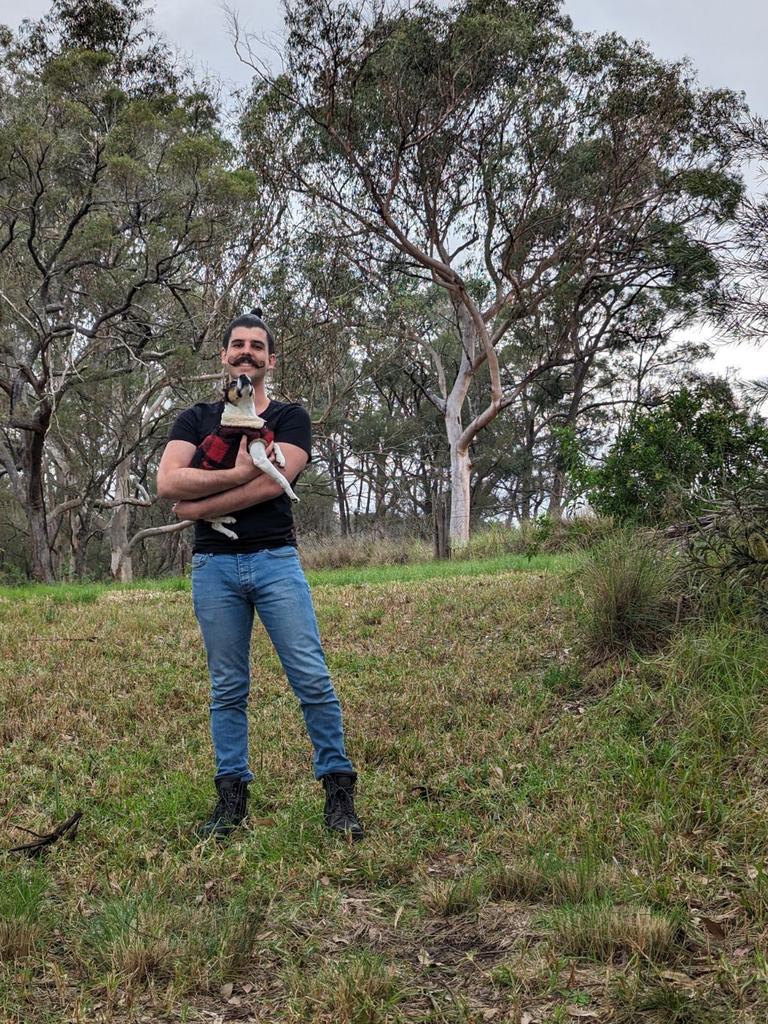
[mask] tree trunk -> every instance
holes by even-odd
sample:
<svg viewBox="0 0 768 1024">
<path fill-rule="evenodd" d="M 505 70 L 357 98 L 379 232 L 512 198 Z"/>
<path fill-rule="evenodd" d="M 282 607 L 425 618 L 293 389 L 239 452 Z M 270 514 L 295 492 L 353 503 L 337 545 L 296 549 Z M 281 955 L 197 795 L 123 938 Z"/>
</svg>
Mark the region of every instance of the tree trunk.
<svg viewBox="0 0 768 1024">
<path fill-rule="evenodd" d="M 433 498 L 431 504 L 433 511 L 434 543 L 434 555 L 437 560 L 449 559 L 451 554 L 450 531 L 450 507 L 444 492 L 436 485 L 433 492 Z"/>
<path fill-rule="evenodd" d="M 70 563 L 70 575 L 75 579 L 83 579 L 86 574 L 87 547 L 90 530 L 90 516 L 89 512 L 84 515 L 84 509 L 70 511 L 71 556 Z"/>
<path fill-rule="evenodd" d="M 110 526 L 111 559 L 110 564 L 111 575 L 114 581 L 133 582 L 133 567 L 129 544 L 129 525 L 130 505 L 126 503 L 115 506 Z M 130 457 L 123 460 L 117 467 L 115 482 L 115 501 L 120 502 L 130 497 Z"/>
<path fill-rule="evenodd" d="M 561 523 L 563 519 L 563 501 L 566 473 L 559 456 L 556 456 L 552 485 L 550 494 L 548 511 L 550 516 L 555 523 Z"/>
<path fill-rule="evenodd" d="M 32 550 L 31 569 L 33 578 L 41 582 L 54 582 L 54 573 L 50 547 L 43 481 L 43 456 L 45 437 L 51 413 L 43 411 L 35 420 L 40 424 L 40 430 L 24 430 L 24 442 L 23 465 L 26 482 L 26 512 L 29 525 Z"/>
<path fill-rule="evenodd" d="M 342 536 L 349 536 L 351 532 L 349 506 L 344 477 L 345 473 L 345 466 L 344 457 L 342 452 L 337 453 L 335 444 L 331 444 L 330 455 L 328 462 L 333 486 L 335 490 L 339 514 L 340 531 Z"/>
<path fill-rule="evenodd" d="M 529 408 L 528 403 L 524 399 L 523 406 L 525 429 L 524 456 L 523 468 L 520 477 L 520 488 L 521 520 L 528 521 L 531 517 L 531 509 L 534 490 L 533 480 L 535 436 L 535 412 Z"/>
<path fill-rule="evenodd" d="M 470 529 L 471 495 L 470 490 L 471 464 L 467 442 L 462 447 L 462 411 L 473 375 L 471 360 L 468 353 L 475 353 L 477 341 L 475 329 L 464 306 L 457 309 L 462 341 L 462 357 L 459 372 L 445 404 L 445 423 L 450 455 L 450 489 L 451 493 L 450 540 L 452 551 L 464 547 L 469 543 Z"/>
<path fill-rule="evenodd" d="M 468 449 L 458 446 L 462 431 L 460 410 L 456 410 L 453 403 L 449 399 L 446 415 L 446 429 L 450 454 L 450 491 L 451 495 L 450 518 L 450 543 L 453 550 L 466 546 L 469 542 L 470 530 L 471 497 L 470 490 L 471 462 Z"/>
<path fill-rule="evenodd" d="M 556 454 L 554 464 L 554 472 L 549 503 L 549 512 L 553 520 L 558 523 L 562 522 L 564 499 L 567 476 L 561 441 Z M 573 428 L 578 418 L 588 373 L 593 361 L 594 352 L 574 366 L 574 388 L 564 426 Z"/>
</svg>

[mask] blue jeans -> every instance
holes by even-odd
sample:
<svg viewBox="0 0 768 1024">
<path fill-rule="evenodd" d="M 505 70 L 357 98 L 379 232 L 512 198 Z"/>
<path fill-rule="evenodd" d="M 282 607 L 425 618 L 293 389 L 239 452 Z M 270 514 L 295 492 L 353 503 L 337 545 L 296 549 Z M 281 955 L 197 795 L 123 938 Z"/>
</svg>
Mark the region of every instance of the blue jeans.
<svg viewBox="0 0 768 1024">
<path fill-rule="evenodd" d="M 212 689 L 210 712 L 211 732 L 216 760 L 216 778 L 235 775 L 249 782 L 254 777 L 249 768 L 247 704 L 250 687 L 250 643 L 255 610 L 263 623 L 300 705 L 314 750 L 313 765 L 317 779 L 331 772 L 355 772 L 345 752 L 341 711 L 325 662 L 310 592 L 295 547 L 288 546 L 245 554 L 194 554 L 192 562 L 193 604 L 205 645 Z"/>
</svg>

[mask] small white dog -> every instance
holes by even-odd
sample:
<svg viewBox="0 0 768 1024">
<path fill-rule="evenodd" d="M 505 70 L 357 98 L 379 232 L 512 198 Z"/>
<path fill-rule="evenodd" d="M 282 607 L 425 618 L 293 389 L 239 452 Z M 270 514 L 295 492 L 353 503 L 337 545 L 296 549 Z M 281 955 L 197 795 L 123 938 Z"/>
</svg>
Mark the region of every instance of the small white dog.
<svg viewBox="0 0 768 1024">
<path fill-rule="evenodd" d="M 232 468 L 235 464 L 242 436 L 248 436 L 248 449 L 255 466 L 280 485 L 289 498 L 295 502 L 299 500 L 287 479 L 277 467 L 285 467 L 285 458 L 274 438 L 274 433 L 266 427 L 266 421 L 256 413 L 253 396 L 254 392 L 253 385 L 247 375 L 241 374 L 234 380 L 228 381 L 224 387 L 225 406 L 220 425 L 216 432 L 207 436 L 196 450 L 190 463 L 191 467 L 207 469 L 221 469 Z M 208 520 L 214 529 L 235 541 L 239 536 L 227 526 L 237 521 L 234 516 L 223 516 Z M 274 464 L 266 454 L 269 444 L 273 444 Z"/>
</svg>

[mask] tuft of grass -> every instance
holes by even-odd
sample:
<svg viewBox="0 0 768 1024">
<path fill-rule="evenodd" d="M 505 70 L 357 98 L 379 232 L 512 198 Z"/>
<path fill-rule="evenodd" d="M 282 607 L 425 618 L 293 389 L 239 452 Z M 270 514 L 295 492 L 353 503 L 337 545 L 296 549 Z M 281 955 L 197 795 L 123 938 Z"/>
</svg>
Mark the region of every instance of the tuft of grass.
<svg viewBox="0 0 768 1024">
<path fill-rule="evenodd" d="M 482 874 L 474 874 L 451 880 L 432 879 L 424 886 L 423 903 L 430 912 L 441 917 L 448 917 L 465 913 L 478 909 L 485 897 L 487 888 L 485 879 Z"/>
<path fill-rule="evenodd" d="M 613 1019 L 617 1024 L 637 1024 L 638 1020 L 651 1024 L 727 1024 L 734 1019 L 735 1008 L 733 999 L 729 999 L 722 991 L 696 992 L 694 980 L 681 976 L 681 982 L 687 982 L 684 988 L 677 988 L 668 981 L 631 974 L 627 976 L 619 976 L 611 989 L 615 1007 Z"/>
<path fill-rule="evenodd" d="M 45 904 L 48 888 L 48 878 L 41 868 L 32 868 L 14 877 L 5 878 L 0 886 L 0 961 L 15 961 L 41 953 L 47 939 L 47 926 L 45 918 Z"/>
<path fill-rule="evenodd" d="M 492 900 L 523 900 L 533 902 L 550 902 L 554 904 L 594 902 L 611 896 L 620 884 L 615 868 L 595 862 L 591 857 L 584 857 L 570 863 L 551 857 L 538 859 L 530 858 L 517 860 L 511 863 L 494 860 L 483 872 L 484 889 Z"/>
<path fill-rule="evenodd" d="M 251 962 L 258 949 L 258 933 L 264 928 L 266 909 L 261 896 L 248 889 L 217 913 L 210 935 L 213 966 L 212 973 L 214 980 L 224 982 L 239 977 Z"/>
<path fill-rule="evenodd" d="M 121 978 L 128 985 L 171 977 L 172 929 L 169 922 L 160 912 L 152 910 L 152 900 L 148 897 L 137 899 L 127 896 L 110 898 L 103 901 L 88 921 L 82 939 L 82 954 L 85 959 Z"/>
<path fill-rule="evenodd" d="M 645 652 L 656 650 L 668 639 L 676 622 L 682 590 L 682 576 L 680 564 L 672 551 L 650 537 L 626 529 L 618 531 L 584 557 L 578 571 L 578 584 L 582 597 L 581 625 L 583 642 L 588 651 L 599 657 L 622 654 L 632 651 Z"/>
<path fill-rule="evenodd" d="M 332 1024 L 389 1024 L 393 1018 L 393 1011 L 407 994 L 396 972 L 381 956 L 363 949 L 323 967 L 312 977 L 296 980 L 303 993 L 298 999 L 299 1019 Z"/>
<path fill-rule="evenodd" d="M 678 951 L 682 927 L 680 914 L 656 911 L 646 907 L 616 906 L 609 904 L 566 906 L 552 911 L 547 920 L 555 947 L 559 954 L 588 957 L 603 961 L 612 959 L 618 955 L 630 956 L 639 955 L 648 960 L 665 961 Z"/>
</svg>

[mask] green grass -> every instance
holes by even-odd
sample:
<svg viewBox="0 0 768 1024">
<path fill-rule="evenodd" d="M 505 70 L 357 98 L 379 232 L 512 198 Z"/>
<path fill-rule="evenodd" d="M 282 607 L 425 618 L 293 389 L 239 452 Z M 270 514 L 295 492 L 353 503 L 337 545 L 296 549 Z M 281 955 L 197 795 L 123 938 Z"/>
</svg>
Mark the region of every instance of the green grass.
<svg viewBox="0 0 768 1024">
<path fill-rule="evenodd" d="M 314 574 L 316 603 L 330 667 L 344 707 L 350 752 L 360 772 L 360 808 L 369 836 L 354 847 L 336 841 L 321 829 L 322 791 L 312 778 L 302 719 L 261 628 L 254 631 L 250 827 L 228 845 L 199 844 L 193 833 L 212 801 L 205 658 L 187 591 L 168 586 L 33 589 L 0 605 L 0 847 L 25 841 L 17 825 L 43 833 L 81 807 L 84 814 L 76 839 L 57 843 L 37 862 L 0 851 L 0 1021 L 37 1024 L 89 1020 L 177 1022 L 253 1015 L 270 1022 L 478 1022 L 489 1020 L 569 1021 L 574 1007 L 605 1021 L 755 1024 L 768 1014 L 764 936 L 768 927 L 768 792 L 764 775 L 768 748 L 768 638 L 742 621 L 685 624 L 662 651 L 586 665 L 579 661 L 577 583 L 564 560 L 531 561 L 532 572 L 513 571 L 515 560 L 397 567 Z"/>
<path fill-rule="evenodd" d="M 576 564 L 575 556 L 568 554 L 535 555 L 530 556 L 508 554 L 488 559 L 457 561 L 435 561 L 405 565 L 370 566 L 359 568 L 319 569 L 308 571 L 307 576 L 312 586 L 371 585 L 396 582 L 413 582 L 467 576 L 490 575 L 511 571 L 558 572 L 570 569 Z M 72 583 L 38 584 L 32 583 L 15 586 L 0 586 L 0 600 L 14 601 L 47 599 L 55 603 L 72 604 L 87 604 L 95 602 L 105 593 L 114 592 L 154 591 L 163 593 L 190 592 L 191 586 L 189 577 L 167 577 L 169 578 L 140 580 L 130 584 L 102 583 Z"/>
</svg>

